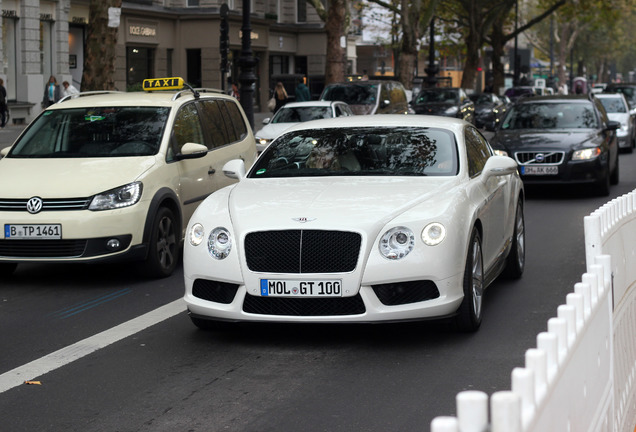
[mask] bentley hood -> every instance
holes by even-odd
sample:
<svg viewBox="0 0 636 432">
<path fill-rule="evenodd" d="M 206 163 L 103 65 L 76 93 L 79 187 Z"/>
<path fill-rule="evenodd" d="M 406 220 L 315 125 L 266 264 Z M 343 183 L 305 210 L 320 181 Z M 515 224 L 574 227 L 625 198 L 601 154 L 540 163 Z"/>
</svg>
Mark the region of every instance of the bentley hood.
<svg viewBox="0 0 636 432">
<path fill-rule="evenodd" d="M 241 228 L 260 229 L 284 229 L 295 228 L 318 229 L 339 229 L 371 232 L 376 231 L 401 214 L 426 201 L 426 209 L 418 208 L 431 216 L 441 214 L 449 205 L 449 190 L 456 181 L 456 177 L 420 178 L 370 178 L 340 177 L 334 178 L 322 177 L 320 178 L 294 179 L 291 183 L 289 179 L 245 180 L 240 182 L 232 189 L 228 199 L 230 215 L 234 227 L 241 232 Z"/>
<path fill-rule="evenodd" d="M 106 158 L 6 158 L 0 159 L 0 184 L 12 186 L 3 188 L 2 198 L 28 198 L 34 196 L 45 198 L 88 197 L 135 181 L 156 162 L 154 155 L 144 157 Z"/>
</svg>

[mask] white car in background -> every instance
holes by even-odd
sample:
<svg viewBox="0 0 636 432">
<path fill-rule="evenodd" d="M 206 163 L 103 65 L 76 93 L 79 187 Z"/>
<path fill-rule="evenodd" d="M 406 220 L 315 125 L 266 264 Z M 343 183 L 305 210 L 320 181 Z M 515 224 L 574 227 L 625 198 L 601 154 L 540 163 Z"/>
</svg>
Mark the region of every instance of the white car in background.
<svg viewBox="0 0 636 432">
<path fill-rule="evenodd" d="M 265 126 L 255 133 L 257 149 L 260 152 L 266 148 L 272 140 L 281 135 L 284 131 L 297 124 L 306 121 L 347 116 L 354 115 L 347 103 L 339 101 L 307 101 L 305 102 L 295 102 L 286 104 L 277 111 L 272 118 L 266 118 L 262 121 Z"/>
<path fill-rule="evenodd" d="M 240 182 L 212 194 L 198 207 L 188 225 L 188 237 L 184 249 L 185 301 L 193 323 L 202 329 L 214 328 L 224 321 L 341 323 L 395 321 L 451 317 L 459 330 L 475 331 L 482 321 L 482 299 L 485 288 L 504 270 L 512 277 L 521 277 L 525 263 L 524 190 L 513 158 L 494 155 L 486 139 L 471 123 L 438 116 L 363 116 L 306 122 L 287 131 L 267 148 L 247 173 L 243 160 L 228 161 L 222 171 Z"/>
<path fill-rule="evenodd" d="M 598 93 L 593 96 L 600 100 L 605 109 L 610 120 L 617 121 L 622 125 L 617 130 L 617 137 L 619 148 L 624 149 L 631 153 L 636 145 L 636 129 L 634 123 L 634 115 L 630 113 L 630 106 L 622 93 Z"/>
</svg>

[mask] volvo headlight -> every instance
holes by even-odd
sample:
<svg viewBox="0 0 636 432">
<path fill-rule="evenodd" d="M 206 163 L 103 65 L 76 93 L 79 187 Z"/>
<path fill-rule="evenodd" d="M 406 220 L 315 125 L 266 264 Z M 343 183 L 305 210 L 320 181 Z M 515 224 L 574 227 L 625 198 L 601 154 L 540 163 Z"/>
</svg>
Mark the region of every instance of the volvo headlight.
<svg viewBox="0 0 636 432">
<path fill-rule="evenodd" d="M 578 150 L 573 153 L 572 160 L 591 160 L 597 158 L 601 154 L 601 150 L 598 146 L 593 148 L 589 148 Z"/>
<path fill-rule="evenodd" d="M 89 206 L 89 210 L 97 211 L 102 210 L 116 209 L 130 206 L 136 204 L 140 199 L 142 192 L 142 182 L 135 182 L 102 193 L 95 196 L 92 200 Z"/>
<path fill-rule="evenodd" d="M 232 238 L 230 232 L 226 229 L 222 227 L 218 227 L 213 230 L 210 234 L 208 238 L 208 250 L 211 256 L 216 259 L 221 260 L 228 256 L 232 248 Z"/>
<path fill-rule="evenodd" d="M 204 227 L 199 223 L 195 223 L 191 228 L 189 234 L 189 238 L 191 245 L 196 246 L 200 245 L 203 241 L 205 232 L 204 231 Z"/>
<path fill-rule="evenodd" d="M 412 251 L 415 244 L 415 237 L 412 231 L 405 227 L 395 227 L 385 233 L 380 240 L 379 247 L 381 253 L 386 259 L 397 260 L 405 257 Z"/>
<path fill-rule="evenodd" d="M 446 235 L 446 230 L 444 226 L 440 223 L 435 222 L 427 225 L 422 232 L 421 236 L 424 243 L 430 246 L 434 246 L 440 244 L 444 239 Z"/>
</svg>

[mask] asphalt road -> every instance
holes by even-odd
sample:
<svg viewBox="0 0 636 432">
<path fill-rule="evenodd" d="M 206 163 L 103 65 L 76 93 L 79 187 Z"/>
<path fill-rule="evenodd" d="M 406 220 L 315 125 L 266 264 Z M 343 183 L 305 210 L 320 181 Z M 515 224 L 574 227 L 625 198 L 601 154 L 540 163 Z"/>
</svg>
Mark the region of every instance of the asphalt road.
<svg viewBox="0 0 636 432">
<path fill-rule="evenodd" d="M 183 312 L 135 332 L 130 325 L 117 326 L 179 300 L 183 292 L 182 269 L 166 280 L 147 280 L 130 265 L 20 265 L 12 278 L 0 280 L 0 430 L 13 432 L 32 431 L 206 431 L 284 432 L 289 431 L 428 431 L 435 415 L 455 415 L 455 395 L 462 390 L 476 389 L 490 393 L 509 389 L 512 368 L 523 365 L 525 350 L 536 346 L 536 334 L 546 329 L 546 324 L 585 270 L 583 218 L 609 200 L 636 188 L 636 154 L 621 154 L 621 183 L 611 188 L 611 197 L 590 196 L 584 188 L 529 189 L 526 203 L 527 269 L 521 281 L 499 280 L 485 293 L 483 327 L 475 334 L 458 334 L 439 321 L 384 325 L 248 325 L 226 332 L 204 332 L 196 329 Z M 40 384 L 20 384 L 1 391 L 9 371 L 37 369 L 23 368 L 30 362 L 51 372 L 19 376 Z M 87 349 L 90 353 L 66 364 L 75 354 Z M 56 358 L 44 356 L 71 346 Z M 107 339 L 118 334 L 112 344 Z"/>
</svg>

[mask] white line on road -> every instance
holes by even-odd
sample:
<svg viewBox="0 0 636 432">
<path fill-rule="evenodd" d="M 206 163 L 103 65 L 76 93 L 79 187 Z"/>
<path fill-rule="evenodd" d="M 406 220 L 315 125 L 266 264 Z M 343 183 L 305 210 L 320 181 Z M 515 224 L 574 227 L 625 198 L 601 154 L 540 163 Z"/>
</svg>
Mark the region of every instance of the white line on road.
<svg viewBox="0 0 636 432">
<path fill-rule="evenodd" d="M 26 381 L 34 379 L 83 357 L 109 345 L 139 332 L 153 325 L 163 321 L 185 311 L 185 304 L 182 298 L 103 332 L 83 340 L 0 375 L 0 394 L 22 384 Z"/>
</svg>

